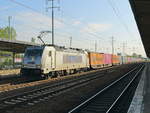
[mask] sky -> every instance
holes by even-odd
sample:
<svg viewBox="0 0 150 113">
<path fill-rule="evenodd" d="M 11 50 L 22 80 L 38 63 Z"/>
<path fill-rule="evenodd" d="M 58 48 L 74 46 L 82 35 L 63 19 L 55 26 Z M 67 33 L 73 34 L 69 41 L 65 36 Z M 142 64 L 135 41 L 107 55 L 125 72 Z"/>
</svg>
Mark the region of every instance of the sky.
<svg viewBox="0 0 150 113">
<path fill-rule="evenodd" d="M 55 35 L 55 45 L 70 47 L 70 37 L 72 37 L 72 47 L 77 48 L 88 49 L 95 52 L 95 45 L 97 45 L 96 50 L 97 52 L 108 53 L 112 52 L 111 46 L 112 48 L 112 36 L 114 39 L 113 44 L 114 42 L 115 53 L 124 53 L 130 55 L 133 53 L 141 54 L 142 56 L 146 56 L 137 26 L 128 0 L 54 0 L 54 6 L 56 7 L 54 10 Z M 46 8 L 51 6 L 50 0 L 46 5 L 46 0 L 0 0 L 0 27 L 4 27 L 8 26 L 8 16 L 11 16 L 11 26 L 15 28 L 17 32 L 17 40 L 27 41 L 31 41 L 32 37 L 36 38 L 36 43 L 41 43 L 37 38 L 41 31 L 47 30 L 51 31 L 51 9 L 49 8 L 46 12 Z M 51 34 L 48 34 L 43 37 L 43 40 L 47 43 L 51 43 Z"/>
</svg>

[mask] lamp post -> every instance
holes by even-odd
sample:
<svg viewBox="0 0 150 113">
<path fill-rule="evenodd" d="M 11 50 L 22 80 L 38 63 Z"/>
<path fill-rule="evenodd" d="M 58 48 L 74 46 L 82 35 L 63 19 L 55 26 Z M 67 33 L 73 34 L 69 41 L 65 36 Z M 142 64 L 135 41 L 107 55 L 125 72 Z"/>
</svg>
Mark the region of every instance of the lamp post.
<svg viewBox="0 0 150 113">
<path fill-rule="evenodd" d="M 10 27 L 12 17 L 10 16 L 8 16 L 8 26 L 9 26 L 8 30 L 9 40 L 13 39 L 12 38 L 12 36 L 11 25 Z"/>
</svg>

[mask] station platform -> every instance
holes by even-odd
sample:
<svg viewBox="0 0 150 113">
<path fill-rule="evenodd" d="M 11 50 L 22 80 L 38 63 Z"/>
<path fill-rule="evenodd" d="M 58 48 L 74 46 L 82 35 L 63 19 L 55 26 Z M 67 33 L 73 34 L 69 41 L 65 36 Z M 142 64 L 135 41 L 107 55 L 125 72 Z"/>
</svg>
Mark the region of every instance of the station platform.
<svg viewBox="0 0 150 113">
<path fill-rule="evenodd" d="M 0 79 L 7 78 L 11 77 L 18 76 L 20 72 L 20 69 L 12 69 L 8 70 L 0 70 Z"/>
<path fill-rule="evenodd" d="M 128 111 L 128 113 L 150 113 L 150 63 L 145 63 L 145 67 L 142 73 L 141 79 L 139 83 L 134 96 L 132 102 Z"/>
</svg>

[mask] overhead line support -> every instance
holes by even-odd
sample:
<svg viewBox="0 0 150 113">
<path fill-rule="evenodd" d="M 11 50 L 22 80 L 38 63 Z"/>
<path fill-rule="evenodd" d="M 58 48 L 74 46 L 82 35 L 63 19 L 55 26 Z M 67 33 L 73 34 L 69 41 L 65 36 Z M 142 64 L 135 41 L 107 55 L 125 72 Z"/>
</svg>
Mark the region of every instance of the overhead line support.
<svg viewBox="0 0 150 113">
<path fill-rule="evenodd" d="M 48 1 L 52 2 L 51 3 L 51 7 L 47 7 L 46 10 L 47 12 L 49 8 L 50 10 L 51 8 L 52 20 L 52 28 L 51 26 L 52 34 L 52 45 L 54 45 L 54 8 L 61 8 L 59 7 L 54 7 L 54 1 L 56 0 L 46 0 L 46 2 L 47 4 L 45 5 L 48 5 Z"/>
</svg>

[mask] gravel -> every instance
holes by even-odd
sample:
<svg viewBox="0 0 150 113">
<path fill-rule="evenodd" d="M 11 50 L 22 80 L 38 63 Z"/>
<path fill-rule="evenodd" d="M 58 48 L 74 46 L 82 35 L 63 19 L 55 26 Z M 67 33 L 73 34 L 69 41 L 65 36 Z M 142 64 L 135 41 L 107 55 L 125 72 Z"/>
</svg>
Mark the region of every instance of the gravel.
<svg viewBox="0 0 150 113">
<path fill-rule="evenodd" d="M 34 105 L 22 106 L 20 107 L 19 105 L 18 107 L 13 109 L 13 111 L 9 111 L 9 113 L 66 113 L 70 110 L 77 106 L 79 104 L 87 99 L 100 90 L 115 80 L 120 77 L 124 74 L 130 70 L 131 70 L 131 67 L 133 67 L 133 64 L 123 65 L 119 67 L 115 67 L 115 68 L 110 70 L 106 73 L 100 78 L 91 82 L 86 85 L 79 88 L 75 88 L 67 92 L 65 92 L 61 94 L 48 99 L 42 102 L 38 103 Z M 6 96 L 16 94 L 17 92 L 20 93 L 24 91 L 29 90 L 29 88 L 25 88 L 20 90 L 19 90 L 9 93 L 11 92 L 5 93 L 5 97 Z M 38 87 L 32 87 L 30 90 L 31 90 Z M 4 95 L 0 95 L 0 98 L 4 96 Z"/>
</svg>

